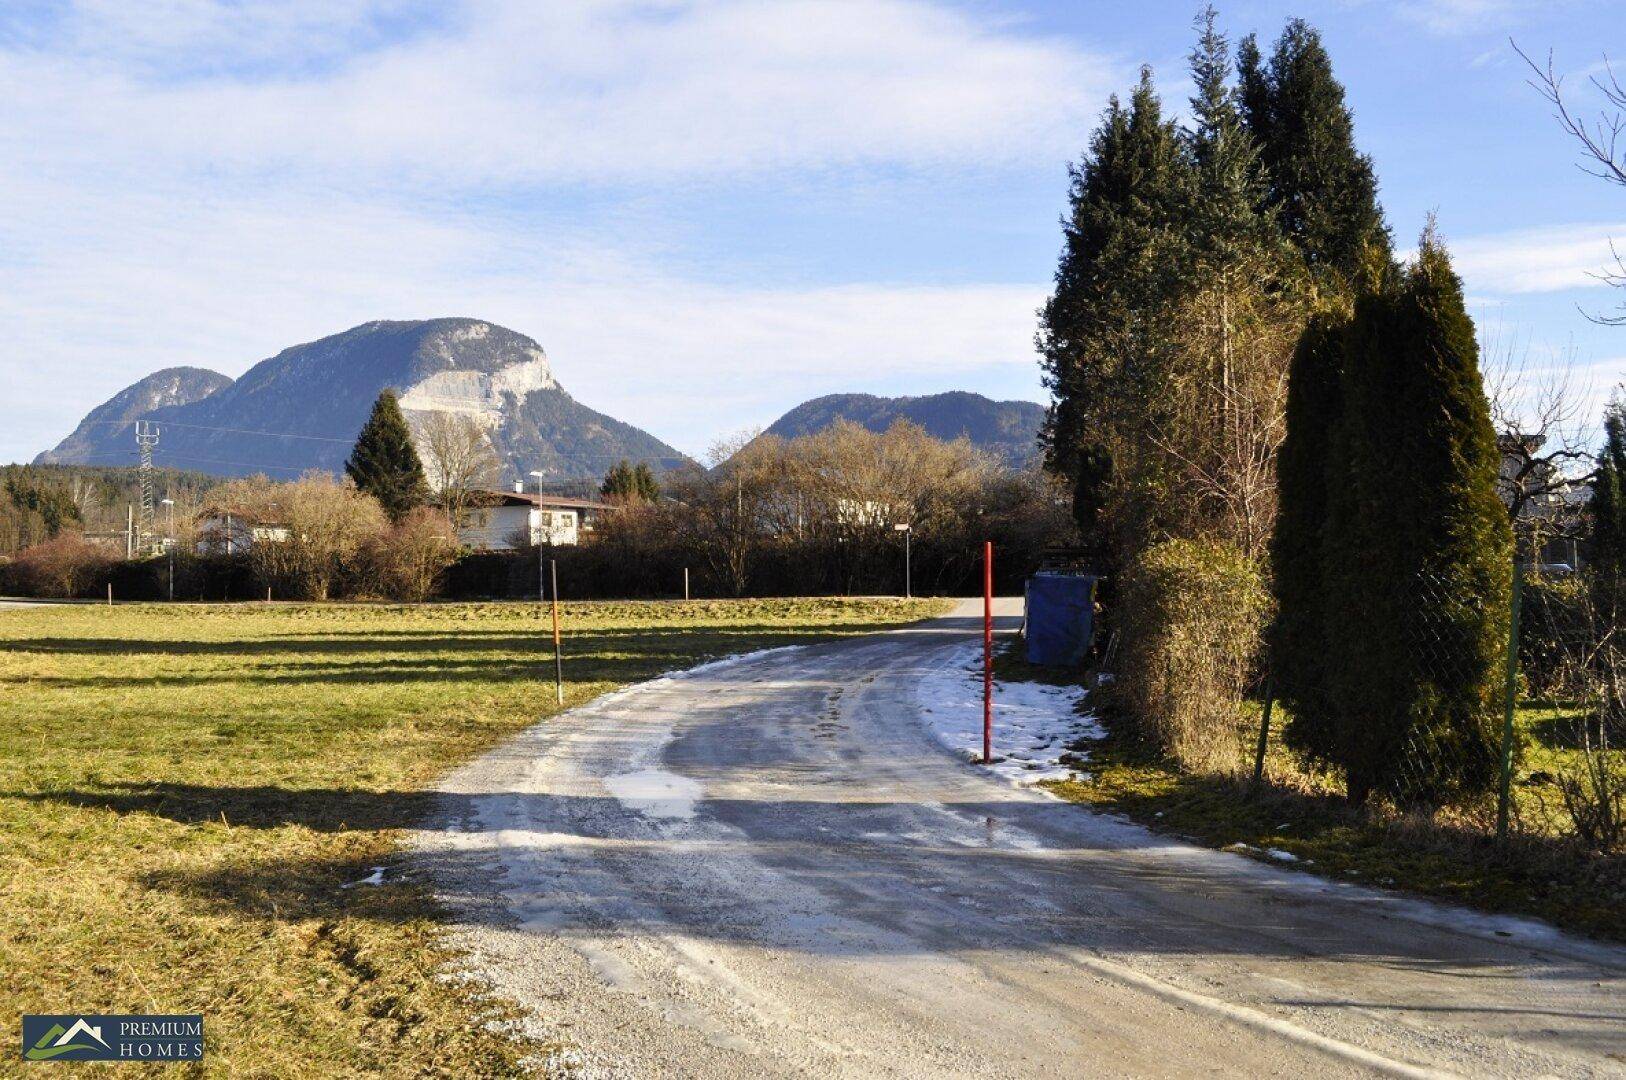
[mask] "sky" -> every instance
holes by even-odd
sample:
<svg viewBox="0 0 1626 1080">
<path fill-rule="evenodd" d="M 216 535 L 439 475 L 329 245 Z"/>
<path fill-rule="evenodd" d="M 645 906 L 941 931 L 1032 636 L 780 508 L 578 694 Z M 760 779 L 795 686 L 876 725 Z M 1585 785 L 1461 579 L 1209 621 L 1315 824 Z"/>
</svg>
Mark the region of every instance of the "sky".
<svg viewBox="0 0 1626 1080">
<path fill-rule="evenodd" d="M 1000 398 L 1046 399 L 1031 339 L 1058 257 L 1068 175 L 1107 101 L 1151 63 L 1169 109 L 1184 110 L 1194 2 L 999 3 L 926 0 L 548 0 L 84 0 L 62 3 L 7 0 L 0 17 L 0 299 L 0 461 L 23 461 L 60 440 L 91 407 L 159 367 L 196 364 L 234 376 L 281 349 L 375 319 L 482 317 L 538 339 L 572 395 L 694 454 L 823 393 L 921 394 L 961 388 Z M 1603 104 L 1586 84 L 1613 48 L 1626 68 L 1626 24 L 1615 0 L 1326 0 L 1289 5 L 1256 0 L 1220 6 L 1223 27 L 1272 42 L 1288 17 L 1303 16 L 1322 32 L 1355 115 L 1358 145 L 1374 158 L 1388 218 L 1403 249 L 1435 211 L 1486 340 L 1534 372 L 1569 371 L 1575 398 L 1592 418 L 1626 371 L 1626 331 L 1587 320 L 1626 298 L 1588 276 L 1608 265 L 1611 235 L 1626 253 L 1626 191 L 1585 174 L 1508 40 L 1553 61 L 1582 109 Z"/>
</svg>

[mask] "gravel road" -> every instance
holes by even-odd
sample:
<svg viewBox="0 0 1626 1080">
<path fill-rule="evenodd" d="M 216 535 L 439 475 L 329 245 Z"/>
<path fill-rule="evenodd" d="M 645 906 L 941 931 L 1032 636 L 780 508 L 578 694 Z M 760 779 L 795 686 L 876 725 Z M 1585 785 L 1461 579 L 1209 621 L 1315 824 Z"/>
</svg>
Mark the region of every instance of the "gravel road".
<svg viewBox="0 0 1626 1080">
<path fill-rule="evenodd" d="M 1180 843 L 993 778 L 946 753 L 921 730 L 914 688 L 980 627 L 965 604 L 952 616 L 905 631 L 763 653 L 635 687 L 541 724 L 447 778 L 439 817 L 413 840 L 419 865 L 435 873 L 456 909 L 473 968 L 531 1011 L 534 1033 L 574 1044 L 582 1075 L 732 1077 L 1626 1075 L 1626 953 L 1521 921 L 1486 917 L 1343 885 Z"/>
</svg>

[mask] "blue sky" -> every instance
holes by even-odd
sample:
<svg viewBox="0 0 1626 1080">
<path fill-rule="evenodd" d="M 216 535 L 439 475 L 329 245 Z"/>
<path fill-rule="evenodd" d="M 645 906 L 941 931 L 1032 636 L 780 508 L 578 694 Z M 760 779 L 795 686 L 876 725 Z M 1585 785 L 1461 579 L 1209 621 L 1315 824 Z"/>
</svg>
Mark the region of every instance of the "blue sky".
<svg viewBox="0 0 1626 1080">
<path fill-rule="evenodd" d="M 0 314 L 7 324 L 0 460 L 23 460 L 54 443 L 92 406 L 159 366 L 194 363 L 234 375 L 281 348 L 376 318 L 482 316 L 538 338 L 574 395 L 693 452 L 822 392 L 924 393 L 957 388 L 1043 400 L 1030 338 L 1058 251 L 1067 174 L 1109 93 L 1129 87 L 1139 63 L 1152 63 L 1171 109 L 1183 107 L 1194 4 L 785 0 L 769 3 L 338 0 L 13 3 L 0 10 L 0 194 Z M 1626 328 L 1596 327 L 1581 314 L 1619 301 L 1586 275 L 1608 262 L 1607 237 L 1626 239 L 1626 191 L 1584 175 L 1507 41 L 1555 58 L 1585 107 L 1585 78 L 1613 47 L 1626 61 L 1626 22 L 1615 3 L 1554 0 L 1225 4 L 1223 25 L 1271 41 L 1291 14 L 1321 28 L 1356 115 L 1358 142 L 1375 158 L 1388 217 L 1404 247 L 1435 209 L 1485 333 L 1535 369 L 1572 369 L 1579 396 L 1593 412 L 1626 372 Z"/>
</svg>

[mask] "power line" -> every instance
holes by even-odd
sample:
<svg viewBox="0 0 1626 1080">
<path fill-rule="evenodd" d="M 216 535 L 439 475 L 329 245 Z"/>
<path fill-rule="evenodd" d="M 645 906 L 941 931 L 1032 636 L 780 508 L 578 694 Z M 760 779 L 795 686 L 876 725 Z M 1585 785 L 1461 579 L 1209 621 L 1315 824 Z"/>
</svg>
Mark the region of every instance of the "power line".
<svg viewBox="0 0 1626 1080">
<path fill-rule="evenodd" d="M 165 421 L 161 421 L 165 426 L 226 433 L 329 442 L 353 446 L 355 439 L 225 427 Z M 600 453 L 569 453 L 549 451 L 549 455 L 555 459 L 578 461 L 607 461 L 612 463 L 625 459 L 635 459 L 652 463 L 682 465 L 692 460 L 682 456 L 664 456 L 642 457 L 636 454 L 608 452 Z M 124 427 L 141 421 L 89 421 L 89 423 Z M 188 459 L 252 467 L 250 463 L 232 462 L 193 457 Z M 511 453 L 509 457 L 519 460 L 524 456 Z M 289 468 L 274 466 L 263 466 L 269 468 Z"/>
</svg>

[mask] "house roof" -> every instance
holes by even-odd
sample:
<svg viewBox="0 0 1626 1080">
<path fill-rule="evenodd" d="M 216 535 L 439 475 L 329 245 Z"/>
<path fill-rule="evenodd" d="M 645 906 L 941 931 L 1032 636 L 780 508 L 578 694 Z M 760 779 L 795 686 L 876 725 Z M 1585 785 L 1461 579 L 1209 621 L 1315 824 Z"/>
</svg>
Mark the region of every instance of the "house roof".
<svg viewBox="0 0 1626 1080">
<path fill-rule="evenodd" d="M 540 496 L 536 494 L 482 489 L 476 493 L 486 505 L 496 505 L 517 506 L 522 505 L 563 509 L 602 510 L 606 511 L 616 509 L 614 505 L 592 500 L 549 495 Z"/>
</svg>

